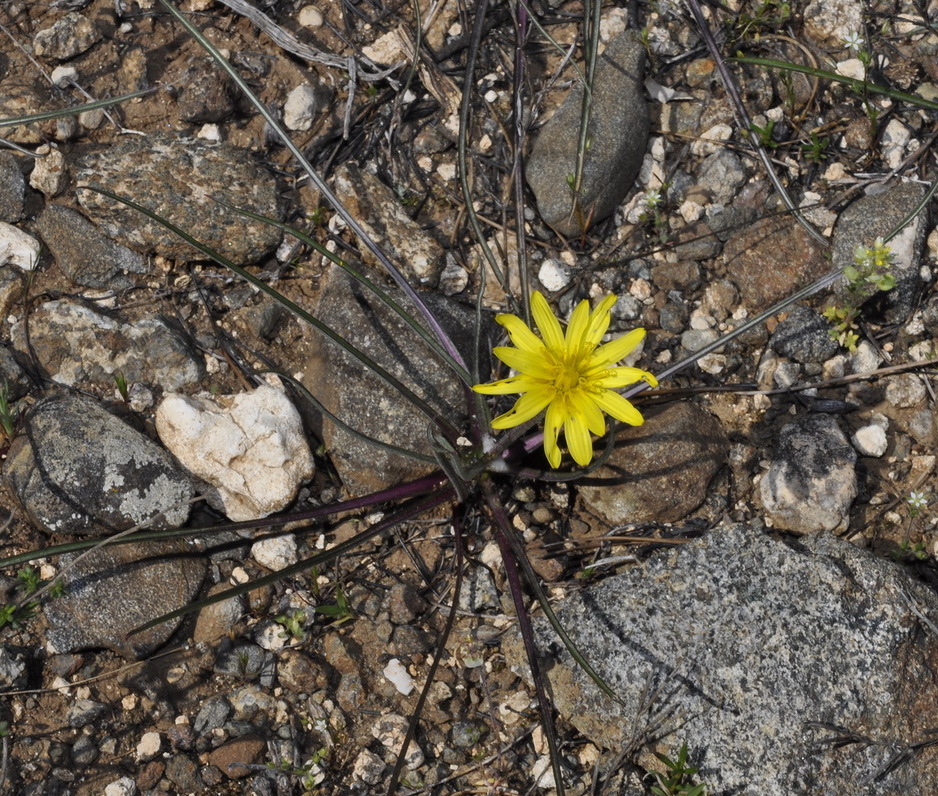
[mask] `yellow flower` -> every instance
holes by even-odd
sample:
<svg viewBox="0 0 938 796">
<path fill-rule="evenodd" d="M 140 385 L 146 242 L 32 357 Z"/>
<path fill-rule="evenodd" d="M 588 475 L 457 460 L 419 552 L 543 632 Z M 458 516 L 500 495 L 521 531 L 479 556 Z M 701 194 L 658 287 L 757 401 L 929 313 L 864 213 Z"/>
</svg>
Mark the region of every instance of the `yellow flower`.
<svg viewBox="0 0 938 796">
<path fill-rule="evenodd" d="M 604 412 L 630 425 L 640 425 L 645 421 L 639 411 L 615 390 L 642 380 L 655 387 L 658 382 L 652 374 L 638 368 L 615 365 L 635 348 L 645 336 L 645 329 L 637 329 L 604 345 L 599 344 L 610 323 L 610 311 L 616 300 L 616 295 L 607 295 L 592 312 L 586 299 L 572 313 L 565 334 L 542 294 L 534 291 L 530 305 L 540 338 L 518 317 L 510 314 L 497 315 L 495 320 L 506 328 L 514 347 L 495 347 L 494 355 L 519 374 L 509 378 L 472 387 L 476 392 L 493 395 L 521 393 L 512 409 L 493 420 L 492 428 L 505 429 L 527 422 L 545 409 L 544 449 L 550 465 L 555 468 L 560 465 L 561 457 L 558 441 L 561 430 L 574 462 L 588 466 L 593 456 L 591 433 L 601 436 L 607 432 Z"/>
</svg>

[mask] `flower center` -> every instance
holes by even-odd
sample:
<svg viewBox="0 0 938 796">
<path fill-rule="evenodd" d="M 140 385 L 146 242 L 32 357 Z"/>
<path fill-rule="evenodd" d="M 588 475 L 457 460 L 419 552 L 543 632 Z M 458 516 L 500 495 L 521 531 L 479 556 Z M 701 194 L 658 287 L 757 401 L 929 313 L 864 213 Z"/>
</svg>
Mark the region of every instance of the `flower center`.
<svg viewBox="0 0 938 796">
<path fill-rule="evenodd" d="M 554 388 L 559 395 L 566 395 L 580 387 L 582 378 L 581 363 L 579 356 L 555 360 L 554 367 L 555 374 L 553 380 L 553 384 Z"/>
</svg>

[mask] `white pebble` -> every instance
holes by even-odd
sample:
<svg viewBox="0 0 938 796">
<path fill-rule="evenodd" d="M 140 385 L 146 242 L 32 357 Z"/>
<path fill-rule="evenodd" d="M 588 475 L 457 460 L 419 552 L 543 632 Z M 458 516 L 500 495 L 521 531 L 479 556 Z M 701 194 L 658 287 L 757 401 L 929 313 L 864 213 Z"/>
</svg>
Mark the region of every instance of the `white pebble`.
<svg viewBox="0 0 938 796">
<path fill-rule="evenodd" d="M 324 21 L 323 15 L 319 9 L 311 5 L 309 5 L 302 8 L 298 13 L 297 20 L 301 26 L 308 28 L 314 28 L 322 26 Z"/>
<path fill-rule="evenodd" d="M 383 670 L 384 676 L 394 685 L 398 692 L 406 696 L 410 694 L 414 689 L 413 679 L 399 659 L 393 657 L 388 663 Z"/>
<path fill-rule="evenodd" d="M 547 290 L 551 292 L 559 291 L 568 285 L 572 279 L 570 269 L 559 260 L 551 258 L 544 261 L 541 266 L 538 273 L 538 278 L 542 286 Z"/>
<path fill-rule="evenodd" d="M 78 76 L 78 70 L 71 66 L 58 66 L 51 73 L 50 78 L 55 85 L 61 88 L 65 87 L 71 82 L 76 80 Z"/>
<path fill-rule="evenodd" d="M 861 455 L 878 458 L 882 456 L 886 451 L 888 442 L 885 430 L 879 425 L 868 425 L 859 429 L 852 435 L 851 440 L 854 446 Z"/>
<path fill-rule="evenodd" d="M 121 777 L 121 778 L 108 784 L 104 789 L 105 796 L 135 796 L 138 792 L 134 780 L 129 777 Z"/>
<path fill-rule="evenodd" d="M 294 131 L 308 131 L 312 127 L 318 108 L 319 103 L 316 90 L 308 84 L 302 84 L 291 90 L 284 104 L 283 113 L 283 121 L 287 128 Z"/>
<path fill-rule="evenodd" d="M 259 540 L 252 545 L 251 554 L 255 561 L 270 570 L 279 571 L 297 562 L 298 558 L 295 538 L 292 534 L 283 536 Z"/>
<path fill-rule="evenodd" d="M 135 753 L 137 762 L 147 762 L 154 759 L 160 752 L 162 744 L 162 739 L 158 732 L 152 731 L 144 734 L 136 747 Z"/>
</svg>

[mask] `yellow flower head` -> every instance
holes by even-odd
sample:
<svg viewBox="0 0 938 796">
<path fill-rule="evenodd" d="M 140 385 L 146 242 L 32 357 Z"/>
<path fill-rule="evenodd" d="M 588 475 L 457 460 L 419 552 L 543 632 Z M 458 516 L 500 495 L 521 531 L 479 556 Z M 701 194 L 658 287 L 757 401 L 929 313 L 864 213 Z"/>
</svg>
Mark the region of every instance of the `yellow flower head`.
<svg viewBox="0 0 938 796">
<path fill-rule="evenodd" d="M 495 320 L 506 328 L 514 347 L 495 347 L 494 355 L 519 374 L 509 378 L 472 387 L 476 392 L 487 394 L 521 394 L 512 409 L 493 420 L 492 428 L 505 429 L 527 422 L 545 409 L 544 450 L 550 465 L 555 468 L 560 465 L 561 457 L 558 441 L 561 430 L 574 462 L 586 466 L 594 456 L 590 432 L 599 436 L 607 433 L 604 412 L 630 425 L 640 425 L 645 421 L 639 411 L 615 390 L 642 380 L 655 387 L 658 382 L 652 374 L 638 368 L 615 365 L 632 351 L 645 337 L 645 329 L 637 329 L 604 345 L 599 344 L 610 323 L 610 311 L 616 300 L 616 295 L 607 295 L 592 312 L 587 301 L 582 301 L 572 313 L 565 334 L 542 294 L 534 291 L 530 305 L 540 338 L 519 317 L 509 314 L 499 314 Z"/>
</svg>

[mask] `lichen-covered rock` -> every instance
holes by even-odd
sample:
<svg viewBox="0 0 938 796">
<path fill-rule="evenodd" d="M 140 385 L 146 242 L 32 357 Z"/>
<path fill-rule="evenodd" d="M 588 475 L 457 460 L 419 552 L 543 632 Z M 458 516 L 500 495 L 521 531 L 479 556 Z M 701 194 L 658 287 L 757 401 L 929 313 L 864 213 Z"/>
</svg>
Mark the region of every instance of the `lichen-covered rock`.
<svg viewBox="0 0 938 796">
<path fill-rule="evenodd" d="M 813 414 L 786 425 L 780 432 L 778 445 L 771 464 L 760 484 L 760 493 L 766 515 L 776 527 L 802 534 L 820 531 L 840 531 L 847 527 L 850 507 L 857 494 L 857 480 L 855 471 L 856 453 L 832 416 L 824 414 Z"/>
<path fill-rule="evenodd" d="M 938 666 L 938 638 L 929 626 L 938 614 L 935 592 L 899 567 L 826 533 L 804 538 L 797 546 L 774 540 L 757 528 L 734 526 L 715 529 L 696 542 L 658 553 L 643 565 L 573 594 L 555 610 L 561 624 L 618 699 L 608 699 L 567 653 L 546 621 L 538 620 L 537 627 L 557 709 L 593 742 L 621 753 L 639 746 L 639 765 L 651 769 L 656 751 L 674 758 L 684 741 L 710 792 L 778 796 L 862 793 L 868 796 L 938 793 L 938 756 L 924 752 L 938 723 L 938 687 L 932 674 Z M 858 742 L 842 743 L 854 734 Z M 524 659 L 520 649 L 511 657 Z"/>
<path fill-rule="evenodd" d="M 128 529 L 142 523 L 152 528 L 172 528 L 183 524 L 188 517 L 194 488 L 191 480 L 162 448 L 91 400 L 68 395 L 53 395 L 37 403 L 24 419 L 24 431 L 10 446 L 4 474 L 33 524 L 50 533 L 100 535 Z"/>
</svg>

